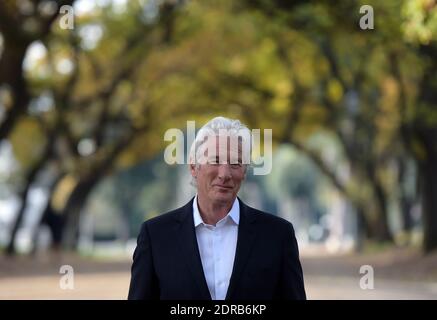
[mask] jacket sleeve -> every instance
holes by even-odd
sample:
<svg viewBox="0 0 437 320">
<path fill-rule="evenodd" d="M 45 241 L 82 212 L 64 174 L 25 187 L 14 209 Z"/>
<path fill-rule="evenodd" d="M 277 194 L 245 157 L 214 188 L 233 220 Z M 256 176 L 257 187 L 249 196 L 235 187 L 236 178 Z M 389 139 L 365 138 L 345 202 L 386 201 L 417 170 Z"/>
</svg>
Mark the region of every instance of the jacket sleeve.
<svg viewBox="0 0 437 320">
<path fill-rule="evenodd" d="M 150 241 L 150 237 L 146 222 L 144 222 L 141 228 L 137 241 L 137 246 L 133 255 L 133 262 L 131 270 L 131 278 L 128 296 L 128 300 L 146 300 L 159 299 L 159 295 L 158 282 L 154 268 L 151 244 Z"/>
<path fill-rule="evenodd" d="M 280 298 L 290 300 L 306 300 L 306 294 L 305 292 L 303 274 L 301 264 L 299 258 L 299 253 L 298 246 L 293 227 L 291 223 L 289 223 L 283 244 L 282 271 L 280 290 Z"/>
</svg>

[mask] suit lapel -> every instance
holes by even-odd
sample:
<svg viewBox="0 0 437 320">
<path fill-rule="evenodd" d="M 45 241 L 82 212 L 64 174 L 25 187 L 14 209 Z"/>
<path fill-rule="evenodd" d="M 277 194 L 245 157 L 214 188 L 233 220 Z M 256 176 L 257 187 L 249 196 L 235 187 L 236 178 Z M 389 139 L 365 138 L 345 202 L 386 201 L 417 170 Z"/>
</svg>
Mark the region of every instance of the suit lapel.
<svg viewBox="0 0 437 320">
<path fill-rule="evenodd" d="M 179 216 L 180 227 L 179 232 L 179 244 L 183 259 L 191 273 L 194 279 L 203 299 L 211 300 L 211 298 L 204 274 L 195 232 L 193 214 L 192 209 L 193 199 L 189 203 L 182 208 L 182 212 Z"/>
<path fill-rule="evenodd" d="M 237 285 L 246 264 L 248 258 L 249 258 L 251 250 L 252 249 L 255 237 L 255 228 L 254 223 L 255 219 L 255 215 L 251 215 L 247 206 L 238 198 L 240 205 L 240 221 L 238 231 L 237 245 L 233 269 L 227 293 L 226 300 L 231 299 L 233 293 Z"/>
</svg>

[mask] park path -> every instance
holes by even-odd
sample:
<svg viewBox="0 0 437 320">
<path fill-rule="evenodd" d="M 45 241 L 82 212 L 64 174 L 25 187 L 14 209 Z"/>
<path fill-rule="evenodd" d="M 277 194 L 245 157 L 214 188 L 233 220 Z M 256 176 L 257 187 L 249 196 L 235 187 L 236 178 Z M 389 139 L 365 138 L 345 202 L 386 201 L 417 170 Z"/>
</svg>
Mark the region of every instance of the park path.
<svg viewBox="0 0 437 320">
<path fill-rule="evenodd" d="M 59 284 L 60 276 L 28 276 L 17 278 L 6 278 L 0 280 L 0 299 L 126 299 L 129 285 L 129 273 L 123 272 L 100 274 L 79 274 L 75 276 L 75 285 L 74 290 L 61 290 Z M 359 286 L 359 280 L 349 277 L 308 276 L 305 280 L 308 299 L 330 299 L 334 300 L 353 299 L 373 300 L 382 299 L 437 299 L 437 283 L 409 282 L 402 282 L 390 280 L 375 280 L 374 290 L 362 290 Z"/>
<path fill-rule="evenodd" d="M 437 255 L 429 257 L 422 257 L 419 253 L 400 251 L 380 254 L 366 255 L 338 256 L 328 255 L 322 252 L 311 252 L 302 252 L 301 256 L 305 279 L 305 285 L 308 299 L 370 299 L 374 300 L 383 299 L 437 299 Z M 0 261 L 0 299 L 126 299 L 128 291 L 130 276 L 130 259 L 109 262 L 75 257 L 65 257 L 60 260 L 32 260 L 22 258 L 10 261 L 1 256 Z M 61 289 L 59 284 L 62 276 L 58 271 L 61 264 L 69 264 L 75 268 L 74 281 L 74 289 Z M 364 290 L 360 288 L 360 279 L 362 275 L 359 270 L 362 264 L 371 265 L 374 270 L 374 289 Z"/>
</svg>

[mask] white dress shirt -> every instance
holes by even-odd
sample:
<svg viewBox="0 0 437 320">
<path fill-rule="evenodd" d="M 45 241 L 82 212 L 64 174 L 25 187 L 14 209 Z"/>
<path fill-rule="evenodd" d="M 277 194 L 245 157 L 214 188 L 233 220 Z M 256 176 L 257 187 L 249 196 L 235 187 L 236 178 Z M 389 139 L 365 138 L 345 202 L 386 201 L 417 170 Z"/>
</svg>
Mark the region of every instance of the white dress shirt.
<svg viewBox="0 0 437 320">
<path fill-rule="evenodd" d="M 224 218 L 217 222 L 215 226 L 204 223 L 199 211 L 196 194 L 193 204 L 193 214 L 197 240 L 204 273 L 210 294 L 213 300 L 224 300 L 226 296 L 233 268 L 237 242 L 240 211 L 238 199 L 236 198 L 230 211 Z"/>
</svg>

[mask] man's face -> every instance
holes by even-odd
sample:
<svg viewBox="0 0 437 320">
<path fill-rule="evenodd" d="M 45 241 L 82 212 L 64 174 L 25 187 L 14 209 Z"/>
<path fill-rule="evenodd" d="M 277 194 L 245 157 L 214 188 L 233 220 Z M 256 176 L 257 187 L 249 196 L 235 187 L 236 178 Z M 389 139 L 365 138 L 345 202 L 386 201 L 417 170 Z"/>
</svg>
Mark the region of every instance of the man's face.
<svg viewBox="0 0 437 320">
<path fill-rule="evenodd" d="M 231 146 L 229 137 L 209 136 L 202 146 L 203 150 L 200 162 L 200 166 L 192 165 L 190 167 L 192 176 L 196 178 L 197 184 L 197 190 L 199 197 L 215 203 L 228 203 L 234 201 L 240 188 L 241 184 L 245 176 L 245 167 L 242 163 L 242 150 L 241 141 Z"/>
</svg>

